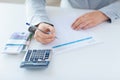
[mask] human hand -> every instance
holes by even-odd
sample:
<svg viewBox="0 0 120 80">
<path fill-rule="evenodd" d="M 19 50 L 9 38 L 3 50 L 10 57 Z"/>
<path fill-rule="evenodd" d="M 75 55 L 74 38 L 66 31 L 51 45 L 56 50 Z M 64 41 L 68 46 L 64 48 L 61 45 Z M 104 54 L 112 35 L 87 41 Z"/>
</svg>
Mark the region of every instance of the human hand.
<svg viewBox="0 0 120 80">
<path fill-rule="evenodd" d="M 100 11 L 92 11 L 94 12 L 90 12 L 83 15 L 76 19 L 74 23 L 73 22 L 72 27 L 74 30 L 78 30 L 83 29 L 83 30 L 94 27 L 99 24 L 108 20 L 109 18 L 104 14 Z"/>
<path fill-rule="evenodd" d="M 42 43 L 43 44 L 47 44 L 51 42 L 55 39 L 55 31 L 54 27 L 48 24 L 44 23 L 40 23 L 38 26 L 38 29 L 39 29 L 45 32 L 46 32 L 46 33 L 40 32 L 42 31 L 37 30 L 35 32 L 34 37 L 37 41 Z M 46 34 L 47 32 L 51 33 L 50 34 Z"/>
</svg>

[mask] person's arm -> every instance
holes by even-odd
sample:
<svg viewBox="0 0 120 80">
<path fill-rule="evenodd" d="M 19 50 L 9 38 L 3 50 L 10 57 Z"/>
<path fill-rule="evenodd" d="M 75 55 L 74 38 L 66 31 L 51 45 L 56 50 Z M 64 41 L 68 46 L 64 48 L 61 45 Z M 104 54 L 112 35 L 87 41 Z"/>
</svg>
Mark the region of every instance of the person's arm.
<svg viewBox="0 0 120 80">
<path fill-rule="evenodd" d="M 117 1 L 100 9 L 92 12 L 87 13 L 83 15 L 76 19 L 72 25 L 72 28 L 75 30 L 86 29 L 91 28 L 97 26 L 97 25 L 102 23 L 103 22 L 108 21 L 112 22 L 115 21 L 115 20 L 120 18 L 120 1 Z"/>
<path fill-rule="evenodd" d="M 118 1 L 117 1 L 111 4 L 100 9 L 98 10 L 100 11 L 105 14 L 105 15 L 109 17 L 110 21 L 111 22 L 115 21 L 115 20 L 120 18 L 120 0 Z"/>
<path fill-rule="evenodd" d="M 45 8 L 46 4 L 46 0 L 26 0 L 26 9 L 27 17 L 27 21 L 33 25 L 37 25 L 42 22 L 51 23 L 49 19 Z"/>
<path fill-rule="evenodd" d="M 27 18 L 28 23 L 32 24 L 30 25 L 34 25 L 39 28 L 35 31 L 34 36 L 34 38 L 39 42 L 44 43 L 42 44 L 47 44 L 51 42 L 55 39 L 55 30 L 48 17 L 45 9 L 46 3 L 46 1 L 44 0 L 26 0 L 26 4 Z M 44 34 L 46 33 L 50 32 L 49 33 L 51 34 Z"/>
</svg>

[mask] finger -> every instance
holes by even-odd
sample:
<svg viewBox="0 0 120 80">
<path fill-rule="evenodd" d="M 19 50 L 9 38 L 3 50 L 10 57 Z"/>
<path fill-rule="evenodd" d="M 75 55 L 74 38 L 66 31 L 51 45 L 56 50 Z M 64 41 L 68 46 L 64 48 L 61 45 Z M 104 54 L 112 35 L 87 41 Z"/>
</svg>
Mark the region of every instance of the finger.
<svg viewBox="0 0 120 80">
<path fill-rule="evenodd" d="M 37 41 L 42 43 L 43 44 L 47 44 L 53 41 L 54 39 L 55 38 L 49 39 L 43 39 L 38 37 L 34 39 L 38 40 Z"/>
<path fill-rule="evenodd" d="M 42 23 L 41 25 L 40 23 L 39 29 L 41 29 L 46 32 L 55 33 L 55 31 L 54 27 L 48 24 L 44 23 Z"/>
<path fill-rule="evenodd" d="M 75 29 L 82 23 L 85 21 L 86 21 L 87 18 L 84 18 L 84 16 L 80 16 L 82 17 L 78 17 L 80 18 L 78 19 L 72 24 L 72 28 Z"/>
<path fill-rule="evenodd" d="M 72 28 L 75 24 L 75 21 L 76 23 L 79 19 L 78 17 L 73 23 L 71 26 Z"/>
<path fill-rule="evenodd" d="M 36 36 L 42 38 L 46 39 L 50 39 L 54 37 L 54 34 L 46 34 L 38 30 L 36 30 L 35 33 Z"/>
<path fill-rule="evenodd" d="M 96 24 L 92 22 L 88 24 L 84 27 L 81 28 L 84 30 L 97 26 L 96 25 Z"/>
<path fill-rule="evenodd" d="M 42 30 L 43 31 L 49 34 L 50 35 L 47 35 L 41 34 L 43 36 L 44 35 L 44 37 L 46 37 L 50 38 L 55 36 L 55 28 L 53 26 L 46 24 L 44 24 L 44 27 L 40 27 Z"/>
<path fill-rule="evenodd" d="M 91 20 L 87 19 L 89 20 L 85 19 L 87 20 L 85 21 L 75 28 L 75 30 L 79 30 L 83 28 L 84 27 L 86 27 L 90 22 L 91 24 Z"/>
<path fill-rule="evenodd" d="M 42 42 L 47 40 L 51 40 L 55 39 L 55 37 L 49 38 L 44 38 L 40 36 L 36 35 L 34 35 L 34 38 L 41 41 Z"/>
<path fill-rule="evenodd" d="M 55 33 L 55 28 L 52 26 L 50 26 L 48 27 L 50 32 L 53 33 Z"/>
</svg>

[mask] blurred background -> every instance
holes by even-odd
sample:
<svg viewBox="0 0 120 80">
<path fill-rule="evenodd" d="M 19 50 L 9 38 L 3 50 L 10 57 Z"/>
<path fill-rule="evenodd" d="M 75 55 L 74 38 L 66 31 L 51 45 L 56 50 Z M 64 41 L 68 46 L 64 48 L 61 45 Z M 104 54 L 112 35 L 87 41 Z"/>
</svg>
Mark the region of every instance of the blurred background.
<svg viewBox="0 0 120 80">
<path fill-rule="evenodd" d="M 50 6 L 60 6 L 60 1 L 62 0 L 45 0 L 47 1 L 47 5 Z M 23 4 L 25 1 L 26 0 L 0 0 L 0 2 L 13 3 Z"/>
</svg>

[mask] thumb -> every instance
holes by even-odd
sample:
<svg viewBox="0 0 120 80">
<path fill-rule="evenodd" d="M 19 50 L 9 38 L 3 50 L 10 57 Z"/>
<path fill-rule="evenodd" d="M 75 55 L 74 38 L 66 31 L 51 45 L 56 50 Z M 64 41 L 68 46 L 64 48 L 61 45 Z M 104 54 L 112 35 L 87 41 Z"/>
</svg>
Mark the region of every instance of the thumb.
<svg viewBox="0 0 120 80">
<path fill-rule="evenodd" d="M 55 34 L 55 28 L 52 26 L 50 26 L 48 27 L 51 34 Z"/>
</svg>

